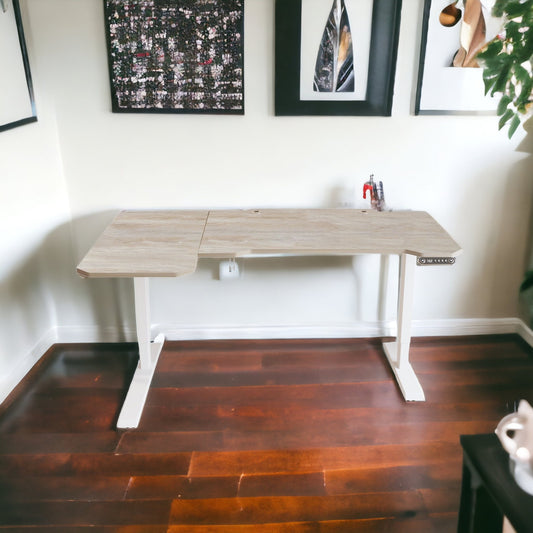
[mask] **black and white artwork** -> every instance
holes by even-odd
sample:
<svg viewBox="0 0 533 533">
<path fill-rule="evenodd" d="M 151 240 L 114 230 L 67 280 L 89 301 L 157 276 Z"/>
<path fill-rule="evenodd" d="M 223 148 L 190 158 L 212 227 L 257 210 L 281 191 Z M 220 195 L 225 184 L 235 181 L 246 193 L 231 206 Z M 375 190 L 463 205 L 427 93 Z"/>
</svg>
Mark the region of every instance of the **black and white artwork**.
<svg viewBox="0 0 533 533">
<path fill-rule="evenodd" d="M 276 0 L 275 19 L 275 115 L 282 116 L 320 115 L 329 116 L 336 115 L 387 116 L 391 114 L 401 7 L 401 0 Z"/>
<path fill-rule="evenodd" d="M 367 88 L 373 15 L 373 0 L 302 0 L 300 30 L 301 34 L 300 99 L 312 101 L 365 101 Z"/>
<path fill-rule="evenodd" d="M 37 120 L 34 99 L 32 82 L 24 35 L 20 8 L 18 0 L 1 0 L 0 5 L 0 45 L 2 52 L 0 56 L 0 70 L 2 74 L 0 80 L 0 131 L 11 129 Z"/>
<path fill-rule="evenodd" d="M 244 23 L 243 0 L 128 0 L 104 0 L 107 32 L 113 112 L 166 112 L 244 114 L 244 74 L 243 27 Z"/>
<path fill-rule="evenodd" d="M 323 34 L 318 53 L 313 84 L 313 90 L 320 92 L 353 92 L 355 84 L 354 79 L 354 63 L 353 42 L 349 18 L 344 0 L 334 0 Z"/>
</svg>

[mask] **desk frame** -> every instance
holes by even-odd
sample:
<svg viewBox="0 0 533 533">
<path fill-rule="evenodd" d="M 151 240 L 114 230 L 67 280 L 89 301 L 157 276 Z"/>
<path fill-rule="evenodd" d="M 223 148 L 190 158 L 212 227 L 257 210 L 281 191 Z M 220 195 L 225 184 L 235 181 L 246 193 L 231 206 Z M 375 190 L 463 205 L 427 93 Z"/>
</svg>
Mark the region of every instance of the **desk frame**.
<svg viewBox="0 0 533 533">
<path fill-rule="evenodd" d="M 163 333 L 151 340 L 149 277 L 173 277 L 194 272 L 198 257 L 224 258 L 251 257 L 265 254 L 280 255 L 355 255 L 373 253 L 399 254 L 399 273 L 396 341 L 384 343 L 384 351 L 406 401 L 424 401 L 426 397 L 409 360 L 413 295 L 416 258 L 434 256 L 453 257 L 461 252 L 459 246 L 427 213 L 419 212 L 378 213 L 364 210 L 286 210 L 219 211 L 172 211 L 122 212 L 105 231 L 77 268 L 82 277 L 132 277 L 134 284 L 136 326 L 139 349 L 139 362 L 118 420 L 118 428 L 133 428 L 138 427 L 153 375 L 165 340 Z"/>
<path fill-rule="evenodd" d="M 126 397 L 116 426 L 122 429 L 138 427 L 152 379 L 165 339 L 164 334 L 159 334 L 152 342 L 151 333 L 149 277 L 134 278 L 134 289 L 136 324 L 139 349 L 139 362 Z M 425 401 L 425 394 L 409 360 L 409 352 L 411 337 L 411 320 L 416 257 L 408 254 L 400 255 L 397 327 L 397 341 L 383 343 L 383 347 L 389 363 L 396 377 L 397 382 L 406 401 Z"/>
<path fill-rule="evenodd" d="M 384 350 L 390 365 L 396 377 L 399 386 L 406 401 L 425 401 L 425 396 L 421 385 L 409 360 L 409 351 L 411 339 L 411 325 L 416 257 L 409 254 L 401 254 L 400 259 L 397 316 L 397 338 L 395 342 L 382 343 Z"/>
<path fill-rule="evenodd" d="M 149 278 L 134 278 L 134 292 L 136 327 L 139 350 L 139 361 L 121 410 L 117 423 L 117 428 L 121 429 L 134 428 L 138 427 L 151 383 L 165 339 L 164 334 L 159 334 L 152 342 L 151 333 Z"/>
</svg>

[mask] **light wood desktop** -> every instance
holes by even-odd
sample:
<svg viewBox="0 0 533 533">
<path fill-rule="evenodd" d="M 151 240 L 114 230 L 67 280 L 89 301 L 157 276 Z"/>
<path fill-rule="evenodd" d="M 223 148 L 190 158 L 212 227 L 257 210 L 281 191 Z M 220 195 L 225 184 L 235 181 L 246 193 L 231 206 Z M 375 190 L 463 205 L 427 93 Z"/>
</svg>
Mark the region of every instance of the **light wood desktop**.
<svg viewBox="0 0 533 533">
<path fill-rule="evenodd" d="M 269 255 L 330 256 L 367 254 L 400 255 L 397 342 L 384 343 L 384 349 L 406 400 L 424 400 L 424 393 L 409 361 L 410 329 L 414 271 L 417 258 L 453 258 L 461 252 L 460 247 L 428 213 L 417 211 L 379 212 L 372 210 L 331 209 L 256 209 L 252 210 L 177 210 L 123 211 L 110 223 L 78 266 L 80 276 L 90 278 L 123 277 L 134 278 L 135 308 L 140 360 L 117 424 L 121 428 L 137 427 L 165 337 L 159 334 L 152 342 L 150 327 L 149 277 L 175 277 L 195 272 L 199 257 L 228 259 Z"/>
</svg>

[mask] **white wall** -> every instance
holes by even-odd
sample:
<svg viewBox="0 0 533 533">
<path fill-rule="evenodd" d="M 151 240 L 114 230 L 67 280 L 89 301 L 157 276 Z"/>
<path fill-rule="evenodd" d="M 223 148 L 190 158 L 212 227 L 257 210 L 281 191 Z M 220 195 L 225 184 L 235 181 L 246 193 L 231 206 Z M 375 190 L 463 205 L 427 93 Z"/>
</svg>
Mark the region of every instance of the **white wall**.
<svg viewBox="0 0 533 533">
<path fill-rule="evenodd" d="M 274 0 L 248 0 L 245 9 L 245 58 L 246 116 L 141 115 L 111 114 L 102 2 L 98 0 L 24 0 L 30 55 L 38 89 L 37 102 L 39 115 L 56 121 L 65 185 L 52 168 L 46 171 L 50 191 L 55 190 L 64 212 L 66 193 L 73 220 L 74 262 L 64 261 L 66 290 L 57 287 L 53 297 L 58 327 L 65 337 L 108 336 L 117 331 L 133 331 L 130 281 L 82 280 L 74 276 L 74 267 L 115 212 L 123 208 L 292 206 L 315 207 L 336 205 L 340 189 L 352 189 L 356 207 L 365 205 L 359 194 L 370 173 L 384 181 L 388 204 L 395 209 L 423 209 L 429 211 L 465 249 L 454 268 L 418 268 L 413 318 L 418 321 L 515 317 L 519 314 L 517 291 L 526 263 L 532 191 L 532 164 L 529 154 L 518 149 L 523 133 L 508 141 L 505 132 L 498 132 L 494 116 L 414 116 L 411 111 L 417 67 L 422 0 L 404 1 L 393 113 L 393 117 L 275 117 L 273 111 L 274 53 Z M 268 326 L 317 326 L 343 329 L 394 317 L 394 303 L 390 299 L 382 316 L 376 302 L 380 269 L 380 258 L 359 258 L 353 262 L 342 259 L 244 261 L 244 279 L 233 284 L 216 281 L 216 262 L 203 261 L 196 275 L 178 280 L 159 280 L 153 284 L 153 321 L 178 333 L 178 324 L 196 332 L 209 328 Z M 33 164 L 24 172 L 31 183 L 42 183 Z M 41 203 L 31 190 L 23 203 L 26 213 L 31 203 Z M 389 294 L 394 295 L 395 261 L 391 262 Z M 36 237 L 43 231 L 38 217 L 29 230 Z M 8 155 L 10 170 L 19 169 L 19 157 Z M 41 275 L 41 293 L 47 290 L 49 271 Z M 13 133 L 22 137 L 20 150 L 26 150 L 28 133 Z M 15 141 L 2 133 L 0 147 Z M 46 209 L 40 214 L 50 222 L 54 215 Z M 35 131 L 46 133 L 45 124 L 40 124 Z M 39 155 L 40 147 L 33 146 L 30 153 Z"/>
<path fill-rule="evenodd" d="M 57 323 L 57 311 L 56 304 L 58 296 L 68 297 L 64 285 L 64 276 L 73 261 L 69 209 L 54 116 L 48 109 L 40 108 L 38 122 L 0 133 L 0 203 L 2 226 L 0 238 L 0 400 L 6 390 L 22 376 L 54 339 L 53 331 Z M 39 63 L 33 65 L 36 90 L 44 100 L 46 95 L 41 92 Z M 28 31 L 27 39 L 29 47 L 33 47 L 32 33 Z"/>
</svg>

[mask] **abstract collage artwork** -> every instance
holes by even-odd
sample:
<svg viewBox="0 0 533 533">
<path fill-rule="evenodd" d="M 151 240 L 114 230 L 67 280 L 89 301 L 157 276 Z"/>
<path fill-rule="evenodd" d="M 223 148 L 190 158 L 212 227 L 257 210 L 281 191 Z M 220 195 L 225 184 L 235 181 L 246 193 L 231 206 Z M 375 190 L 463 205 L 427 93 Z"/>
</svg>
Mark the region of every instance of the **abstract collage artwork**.
<svg viewBox="0 0 533 533">
<path fill-rule="evenodd" d="M 244 114 L 244 53 L 243 46 L 244 0 L 129 0 L 104 0 L 113 112 L 161 112 Z"/>
</svg>

